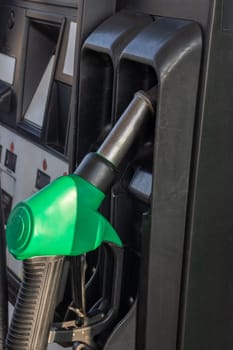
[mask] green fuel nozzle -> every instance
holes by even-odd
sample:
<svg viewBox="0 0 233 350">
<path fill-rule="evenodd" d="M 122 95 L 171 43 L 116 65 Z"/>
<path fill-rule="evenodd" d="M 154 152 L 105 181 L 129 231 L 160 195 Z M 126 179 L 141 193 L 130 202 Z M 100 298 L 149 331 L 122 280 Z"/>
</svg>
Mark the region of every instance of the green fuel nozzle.
<svg viewBox="0 0 233 350">
<path fill-rule="evenodd" d="M 104 193 L 85 180 L 78 176 L 74 175 L 60 177 L 37 194 L 22 202 L 17 205 L 10 216 L 7 226 L 7 239 L 10 252 L 18 259 L 26 259 L 37 256 L 50 256 L 58 255 L 69 256 L 80 255 L 95 249 L 104 241 L 109 241 L 121 246 L 121 242 L 116 232 L 110 224 L 97 210 L 105 197 Z"/>
<path fill-rule="evenodd" d="M 38 193 L 18 204 L 11 213 L 7 225 L 7 240 L 9 251 L 18 259 L 26 259 L 38 256 L 70 256 L 83 254 L 95 249 L 104 241 L 109 241 L 121 246 L 121 240 L 111 225 L 98 211 L 107 191 L 114 179 L 115 170 L 130 147 L 148 115 L 154 114 L 154 110 L 150 95 L 143 92 L 138 92 L 103 144 L 96 153 L 87 155 L 73 175 L 61 177 L 46 187 Z"/>
</svg>

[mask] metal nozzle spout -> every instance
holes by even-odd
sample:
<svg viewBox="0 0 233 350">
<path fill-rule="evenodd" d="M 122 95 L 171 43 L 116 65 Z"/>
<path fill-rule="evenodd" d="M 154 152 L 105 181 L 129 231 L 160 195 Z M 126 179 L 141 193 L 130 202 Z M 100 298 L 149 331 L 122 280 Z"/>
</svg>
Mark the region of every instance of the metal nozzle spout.
<svg viewBox="0 0 233 350">
<path fill-rule="evenodd" d="M 148 91 L 148 93 L 141 91 L 137 92 L 134 97 L 132 101 L 122 115 L 106 139 L 100 147 L 97 152 L 101 156 L 109 162 L 116 167 L 118 166 L 131 146 L 144 123 L 148 116 L 153 116 L 155 112 L 156 99 L 157 95 L 157 89 L 158 88 L 154 87 Z"/>
</svg>

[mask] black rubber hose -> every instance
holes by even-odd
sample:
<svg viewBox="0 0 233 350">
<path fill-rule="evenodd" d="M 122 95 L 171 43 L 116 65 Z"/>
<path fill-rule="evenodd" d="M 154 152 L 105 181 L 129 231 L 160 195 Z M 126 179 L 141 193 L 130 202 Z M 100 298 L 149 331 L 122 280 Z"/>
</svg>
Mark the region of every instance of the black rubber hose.
<svg viewBox="0 0 233 350">
<path fill-rule="evenodd" d="M 52 323 L 55 310 L 64 261 L 64 257 L 41 257 L 25 260 L 23 263 L 23 279 L 16 302 L 10 328 L 7 335 L 6 348 L 8 350 L 47 350 L 49 333 Z"/>
<path fill-rule="evenodd" d="M 0 350 L 6 349 L 5 348 L 5 341 L 7 333 L 8 323 L 8 298 L 7 277 L 6 253 L 6 242 L 5 238 L 4 219 L 2 200 L 2 196 L 1 185 L 0 187 Z"/>
</svg>

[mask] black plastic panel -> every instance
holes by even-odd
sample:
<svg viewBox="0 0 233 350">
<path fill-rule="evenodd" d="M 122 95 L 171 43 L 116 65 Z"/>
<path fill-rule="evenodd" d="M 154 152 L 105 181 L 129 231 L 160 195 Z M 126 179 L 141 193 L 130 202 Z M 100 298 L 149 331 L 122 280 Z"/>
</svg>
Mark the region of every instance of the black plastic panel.
<svg viewBox="0 0 233 350">
<path fill-rule="evenodd" d="M 135 93 L 140 90 L 144 90 L 146 91 L 155 86 L 158 82 L 155 70 L 151 65 L 146 62 L 138 60 L 139 61 L 128 59 L 126 52 L 127 52 L 128 48 L 125 49 L 127 50 L 123 52 L 119 65 L 119 72 L 117 84 L 118 85 L 118 89 L 116 97 L 116 104 L 115 119 L 118 119 L 132 99 Z"/>
<path fill-rule="evenodd" d="M 211 36 L 211 41 L 207 52 L 209 60 L 203 74 L 205 81 L 205 91 L 202 96 L 204 100 L 200 110 L 200 115 L 195 146 L 196 155 L 195 160 L 195 169 L 193 181 L 193 191 L 191 197 L 188 232 L 186 247 L 186 273 L 183 308 L 183 328 L 181 334 L 181 344 L 180 349 L 185 350 L 204 349 L 220 350 L 218 349 L 231 350 L 233 345 L 233 321 L 232 314 L 233 286 L 232 282 L 233 250 L 232 232 L 233 224 L 232 210 L 233 206 L 233 189 L 232 185 L 233 171 L 232 153 L 233 145 L 232 131 L 233 127 L 233 92 L 232 88 L 233 82 L 232 68 L 233 64 L 232 56 L 233 38 L 233 31 L 224 31 L 222 25 L 222 4 L 231 5 L 232 2 L 216 1 L 212 19 Z M 233 12 L 228 12 L 230 17 Z"/>
<path fill-rule="evenodd" d="M 152 174 L 148 173 L 145 171 L 137 169 L 129 185 L 129 191 L 132 193 L 139 199 L 146 203 L 149 203 L 151 198 L 152 190 Z"/>
<path fill-rule="evenodd" d="M 113 332 L 110 336 L 103 350 L 116 350 L 123 349 L 123 345 L 127 350 L 135 349 L 136 341 L 135 335 L 136 329 L 136 317 L 137 303 L 135 303 L 132 308 L 126 316 L 119 325 L 115 328 Z"/>
<path fill-rule="evenodd" d="M 210 0 L 195 0 L 195 4 L 193 0 L 155 0 L 119 0 L 119 6 L 124 8 L 125 6 L 130 8 L 133 11 L 141 11 L 141 12 L 159 16 L 176 18 L 192 20 L 196 21 L 202 24 L 206 28 L 208 23 L 210 10 L 212 4 Z"/>
<path fill-rule="evenodd" d="M 223 30 L 233 30 L 233 2 L 230 0 L 223 0 L 223 17 L 222 22 Z"/>
<path fill-rule="evenodd" d="M 158 100 L 155 130 L 154 155 L 151 161 L 154 165 L 153 176 L 153 188 L 151 214 L 151 228 L 149 236 L 144 230 L 146 239 L 143 243 L 139 301 L 139 308 L 137 328 L 137 349 L 150 349 L 160 348 L 166 350 L 175 350 L 176 346 L 179 311 L 179 297 L 181 289 L 181 282 L 183 258 L 183 248 L 185 233 L 185 222 L 193 132 L 202 43 L 200 30 L 197 25 L 184 21 L 158 18 L 131 41 L 122 54 L 119 66 L 118 91 L 118 117 L 127 104 L 134 91 L 139 88 L 149 88 L 158 81 Z"/>
<path fill-rule="evenodd" d="M 117 14 L 109 20 L 106 21 L 95 30 L 88 38 L 83 47 L 81 58 L 80 94 L 78 130 L 79 136 L 78 144 L 79 160 L 90 150 L 95 150 L 106 135 L 113 123 L 116 82 L 116 72 L 118 59 L 122 51 L 129 41 L 144 27 L 151 22 L 150 16 L 134 15 L 122 12 Z"/>
<path fill-rule="evenodd" d="M 68 122 L 70 109 L 71 97 L 71 86 L 64 84 L 59 81 L 54 81 L 52 88 L 51 97 L 48 106 L 48 119 L 46 128 L 46 132 L 45 141 L 48 146 L 56 150 L 61 153 L 65 154 L 65 147 L 67 139 Z"/>
</svg>

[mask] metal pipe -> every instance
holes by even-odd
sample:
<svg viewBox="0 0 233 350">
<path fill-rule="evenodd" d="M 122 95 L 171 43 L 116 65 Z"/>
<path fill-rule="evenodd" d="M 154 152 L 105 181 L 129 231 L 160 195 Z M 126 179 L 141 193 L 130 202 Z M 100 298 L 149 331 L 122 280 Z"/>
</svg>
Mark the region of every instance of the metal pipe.
<svg viewBox="0 0 233 350">
<path fill-rule="evenodd" d="M 135 94 L 134 98 L 122 115 L 106 139 L 100 147 L 97 152 L 101 156 L 116 167 L 118 166 L 131 146 L 144 123 L 146 118 L 154 115 L 154 109 L 152 101 L 146 93 L 140 91 Z"/>
</svg>

